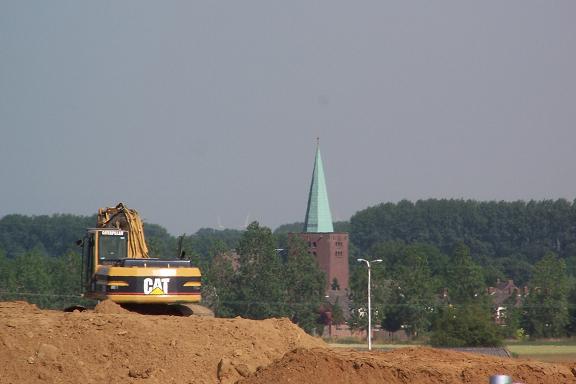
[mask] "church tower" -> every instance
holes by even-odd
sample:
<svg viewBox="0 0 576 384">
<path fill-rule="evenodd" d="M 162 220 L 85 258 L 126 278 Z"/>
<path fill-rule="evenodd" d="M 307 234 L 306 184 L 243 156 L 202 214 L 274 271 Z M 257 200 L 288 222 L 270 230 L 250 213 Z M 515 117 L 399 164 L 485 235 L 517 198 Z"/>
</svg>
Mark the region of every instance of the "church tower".
<svg viewBox="0 0 576 384">
<path fill-rule="evenodd" d="M 349 287 L 349 265 L 348 261 L 349 253 L 348 249 L 349 241 L 348 233 L 334 231 L 327 190 L 323 164 L 320 151 L 320 147 L 318 142 L 316 152 L 313 173 L 310 187 L 303 231 L 297 235 L 304 239 L 308 245 L 309 253 L 314 255 L 320 268 L 326 275 L 326 292 L 330 297 L 339 296 L 345 296 Z"/>
</svg>

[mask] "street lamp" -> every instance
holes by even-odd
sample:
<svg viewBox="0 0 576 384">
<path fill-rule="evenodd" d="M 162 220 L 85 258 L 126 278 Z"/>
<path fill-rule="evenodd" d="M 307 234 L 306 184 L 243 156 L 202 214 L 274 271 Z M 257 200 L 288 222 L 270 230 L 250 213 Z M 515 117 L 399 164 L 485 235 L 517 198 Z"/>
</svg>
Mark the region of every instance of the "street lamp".
<svg viewBox="0 0 576 384">
<path fill-rule="evenodd" d="M 371 344 L 371 263 L 383 262 L 382 261 L 382 259 L 378 259 L 370 261 L 363 259 L 360 258 L 356 260 L 359 262 L 365 262 L 367 266 L 368 270 L 368 337 L 367 335 L 368 343 L 368 347 L 369 351 L 372 349 Z"/>
</svg>

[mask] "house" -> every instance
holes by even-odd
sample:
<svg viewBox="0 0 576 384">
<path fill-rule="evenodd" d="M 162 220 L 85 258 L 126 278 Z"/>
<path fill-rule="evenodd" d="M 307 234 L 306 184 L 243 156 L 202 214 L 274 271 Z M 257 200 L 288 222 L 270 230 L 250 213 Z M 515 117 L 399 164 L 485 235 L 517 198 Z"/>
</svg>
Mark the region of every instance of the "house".
<svg viewBox="0 0 576 384">
<path fill-rule="evenodd" d="M 511 306 L 518 308 L 522 305 L 522 301 L 528 289 L 524 286 L 524 291 L 515 285 L 513 280 L 502 281 L 498 279 L 494 287 L 488 287 L 487 292 L 491 299 L 494 310 L 493 317 L 497 325 L 506 325 L 506 311 Z"/>
</svg>

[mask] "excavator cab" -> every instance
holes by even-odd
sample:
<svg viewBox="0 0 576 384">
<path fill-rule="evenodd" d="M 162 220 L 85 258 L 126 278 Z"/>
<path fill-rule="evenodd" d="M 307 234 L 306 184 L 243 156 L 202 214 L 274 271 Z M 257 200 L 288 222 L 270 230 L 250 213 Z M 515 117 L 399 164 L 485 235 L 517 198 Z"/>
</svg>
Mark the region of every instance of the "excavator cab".
<svg viewBox="0 0 576 384">
<path fill-rule="evenodd" d="M 82 262 L 83 268 L 82 275 L 83 289 L 89 294 L 95 290 L 95 281 L 94 277 L 100 265 L 114 265 L 128 257 L 128 238 L 129 234 L 127 231 L 106 229 L 89 229 L 81 243 L 82 247 Z"/>
<path fill-rule="evenodd" d="M 98 236 L 98 264 L 110 264 L 117 260 L 128 258 L 128 238 L 129 234 L 127 231 L 119 230 L 101 230 L 96 232 Z"/>
</svg>

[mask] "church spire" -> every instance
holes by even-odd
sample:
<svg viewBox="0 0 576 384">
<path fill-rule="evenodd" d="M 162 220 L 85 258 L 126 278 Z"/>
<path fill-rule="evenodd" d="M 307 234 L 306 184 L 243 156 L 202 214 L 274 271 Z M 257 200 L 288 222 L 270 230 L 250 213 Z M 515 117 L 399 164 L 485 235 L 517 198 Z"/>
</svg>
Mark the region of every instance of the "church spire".
<svg viewBox="0 0 576 384">
<path fill-rule="evenodd" d="M 314 168 L 312 178 L 309 194 L 306 214 L 304 228 L 304 232 L 323 233 L 329 233 L 334 231 L 330 209 L 324 173 L 319 144 L 319 138 L 317 138 L 317 144 Z"/>
</svg>

